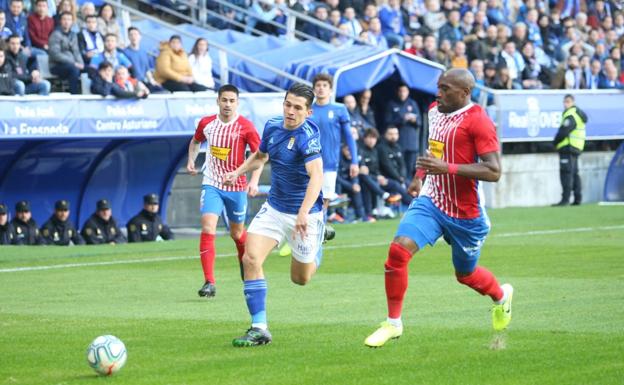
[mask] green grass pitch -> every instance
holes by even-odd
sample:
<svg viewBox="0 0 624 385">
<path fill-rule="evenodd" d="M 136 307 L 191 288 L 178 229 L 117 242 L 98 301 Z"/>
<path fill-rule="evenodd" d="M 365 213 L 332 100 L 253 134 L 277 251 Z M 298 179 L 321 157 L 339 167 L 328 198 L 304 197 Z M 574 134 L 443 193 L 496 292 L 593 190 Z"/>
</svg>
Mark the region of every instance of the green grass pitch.
<svg viewBox="0 0 624 385">
<path fill-rule="evenodd" d="M 232 241 L 222 236 L 217 241 L 218 254 L 230 256 L 217 259 L 217 298 L 209 300 L 199 298 L 196 293 L 203 282 L 195 240 L 114 246 L 0 248 L 0 385 L 30 385 L 111 384 L 150 385 L 293 384 L 297 385 L 376 384 L 624 384 L 624 207 L 588 206 L 489 210 L 494 227 L 482 251 L 481 264 L 493 271 L 501 282 L 511 282 L 515 287 L 513 320 L 509 329 L 497 335 L 491 328 L 490 300 L 455 282 L 450 257 L 450 249 L 443 241 L 418 253 L 410 265 L 410 282 L 404 310 L 405 335 L 377 350 L 364 347 L 363 340 L 385 317 L 383 263 L 398 220 L 338 226 L 336 239 L 327 245 L 323 266 L 309 285 L 300 288 L 289 281 L 289 259 L 272 253 L 265 266 L 269 286 L 267 311 L 274 344 L 255 348 L 235 349 L 230 340 L 244 332 L 249 322 Z M 128 363 L 116 376 L 99 378 L 86 364 L 85 351 L 90 341 L 101 334 L 114 334 L 124 341 L 128 349 Z"/>
</svg>

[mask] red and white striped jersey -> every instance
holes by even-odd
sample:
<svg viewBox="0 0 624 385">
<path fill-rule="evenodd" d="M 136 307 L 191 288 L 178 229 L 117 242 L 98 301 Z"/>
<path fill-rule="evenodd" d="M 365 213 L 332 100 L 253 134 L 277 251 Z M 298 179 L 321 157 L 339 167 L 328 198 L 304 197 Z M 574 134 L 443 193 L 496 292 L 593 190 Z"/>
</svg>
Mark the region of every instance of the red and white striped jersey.
<svg viewBox="0 0 624 385">
<path fill-rule="evenodd" d="M 499 151 L 499 144 L 494 124 L 480 106 L 471 103 L 465 107 L 451 113 L 440 113 L 437 108 L 437 103 L 433 103 L 430 108 L 428 116 L 429 126 L 429 150 L 433 156 L 440 158 L 448 163 L 463 164 L 469 164 L 478 162 L 479 156 L 488 153 Z M 443 175 L 428 175 L 421 191 L 421 195 L 429 196 L 437 207 L 449 216 L 454 218 L 469 219 L 476 218 L 481 214 L 480 207 L 483 203 L 483 197 L 480 185 L 478 180 L 457 175 L 441 174 Z"/>
<path fill-rule="evenodd" d="M 197 141 L 202 142 L 207 141 L 206 158 L 203 170 L 204 177 L 202 183 L 227 191 L 244 191 L 247 183 L 245 175 L 241 175 L 234 186 L 223 186 L 223 178 L 226 173 L 234 171 L 245 161 L 245 152 L 248 145 L 252 152 L 256 152 L 260 142 L 260 138 L 256 129 L 250 121 L 240 115 L 227 124 L 222 122 L 216 114 L 202 118 L 199 122 L 193 138 Z"/>
</svg>

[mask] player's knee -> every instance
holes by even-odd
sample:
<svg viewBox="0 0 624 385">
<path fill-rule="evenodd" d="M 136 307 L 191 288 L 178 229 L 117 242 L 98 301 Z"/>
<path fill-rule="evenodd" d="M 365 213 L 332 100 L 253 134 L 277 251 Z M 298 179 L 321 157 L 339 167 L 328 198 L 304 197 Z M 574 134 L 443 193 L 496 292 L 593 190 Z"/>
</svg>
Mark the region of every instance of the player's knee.
<svg viewBox="0 0 624 385">
<path fill-rule="evenodd" d="M 235 241 L 239 240 L 242 236 L 244 231 L 244 229 L 233 229 L 233 227 L 230 231 L 230 235 L 233 240 Z"/>
<path fill-rule="evenodd" d="M 410 260 L 413 254 L 412 250 L 408 249 L 404 244 L 394 241 L 396 242 L 391 243 L 388 254 L 388 257 L 386 261 L 386 266 L 396 269 L 401 269 L 406 267 Z"/>
<path fill-rule="evenodd" d="M 260 259 L 252 253 L 245 251 L 244 256 L 243 254 L 242 262 L 245 269 L 245 270 L 250 269 L 254 270 L 261 266 L 260 265 Z"/>
</svg>

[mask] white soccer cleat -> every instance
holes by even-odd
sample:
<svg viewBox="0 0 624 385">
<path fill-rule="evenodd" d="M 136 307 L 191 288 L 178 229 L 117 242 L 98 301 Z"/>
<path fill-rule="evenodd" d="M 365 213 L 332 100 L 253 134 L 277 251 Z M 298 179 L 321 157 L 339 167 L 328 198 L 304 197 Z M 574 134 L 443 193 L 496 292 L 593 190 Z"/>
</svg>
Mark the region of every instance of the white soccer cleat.
<svg viewBox="0 0 624 385">
<path fill-rule="evenodd" d="M 401 336 L 403 331 L 403 327 L 397 327 L 391 324 L 387 321 L 385 321 L 380 324 L 380 326 L 374 333 L 367 337 L 365 341 L 365 345 L 371 347 L 381 347 L 388 341 L 392 339 L 396 339 Z"/>
</svg>

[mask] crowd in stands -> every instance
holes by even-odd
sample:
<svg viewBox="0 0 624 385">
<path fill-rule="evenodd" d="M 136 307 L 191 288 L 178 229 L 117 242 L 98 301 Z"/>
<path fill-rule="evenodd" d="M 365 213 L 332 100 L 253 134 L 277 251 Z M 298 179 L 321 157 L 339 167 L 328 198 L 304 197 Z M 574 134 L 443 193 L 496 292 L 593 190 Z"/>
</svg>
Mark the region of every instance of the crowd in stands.
<svg viewBox="0 0 624 385">
<path fill-rule="evenodd" d="M 9 207 L 0 201 L 0 245 L 56 245 L 60 246 L 81 245 L 113 244 L 170 240 L 174 239 L 174 235 L 170 228 L 162 220 L 158 213 L 159 207 L 159 198 L 157 194 L 152 193 L 143 196 L 143 209 L 127 222 L 125 235 L 119 226 L 117 220 L 113 217 L 111 203 L 106 199 L 101 199 L 96 202 L 95 210 L 79 230 L 70 219 L 71 209 L 70 201 L 64 200 L 55 201 L 54 210 L 47 221 L 40 228 L 32 217 L 30 202 L 24 200 L 16 202 L 12 220 Z"/>
<path fill-rule="evenodd" d="M 251 10 L 251 16 L 233 10 L 217 2 L 208 1 L 208 6 L 233 20 L 244 21 L 258 30 L 278 35 L 285 33 L 284 29 L 276 28 L 266 21 L 284 22 L 286 17 L 285 7 L 304 13 L 327 25 L 334 26 L 351 37 L 298 20 L 297 28 L 309 35 L 337 46 L 347 46 L 366 43 L 373 46 L 398 48 L 446 66 L 470 69 L 480 85 L 496 89 L 623 89 L 624 77 L 622 51 L 624 47 L 624 11 L 622 2 L 614 0 L 354 0 L 235 0 L 230 3 Z M 228 27 L 219 19 L 214 19 L 215 26 Z"/>
<path fill-rule="evenodd" d="M 212 62 L 208 54 L 208 41 L 199 38 L 190 54 L 183 50 L 180 36 L 175 35 L 161 45 L 159 55 L 155 57 L 141 46 L 141 31 L 131 26 L 124 32 L 113 7 L 109 4 L 98 2 L 99 8 L 92 2 L 81 2 L 80 6 L 73 0 L 33 0 L 0 0 L 0 95 L 50 94 L 52 84 L 42 75 L 41 66 L 49 70 L 48 79 L 65 82 L 66 88 L 71 94 L 81 94 L 86 87 L 91 93 L 106 96 L 111 95 L 120 98 L 146 98 L 151 92 L 204 91 L 215 87 L 212 75 Z"/>
<path fill-rule="evenodd" d="M 246 14 L 221 2 L 207 0 L 207 8 L 222 14 L 222 18 L 212 17 L 208 20 L 217 28 L 236 28 L 252 33 L 285 34 L 286 30 L 271 23 L 285 25 L 287 17 L 286 7 L 305 14 L 340 31 L 323 28 L 316 24 L 297 18 L 297 29 L 308 35 L 340 47 L 363 44 L 385 48 L 393 47 L 447 66 L 470 69 L 480 85 L 496 89 L 622 89 L 624 81 L 624 10 L 621 1 L 611 0 L 305 0 L 232 0 L 227 3 L 248 10 Z M 0 62 L 0 95 L 49 94 L 51 87 L 39 69 L 43 60 L 53 76 L 66 80 L 67 89 L 73 94 L 82 93 L 81 74 L 87 74 L 91 84 L 91 92 L 105 96 L 146 97 L 150 92 L 201 91 L 214 88 L 211 59 L 207 54 L 208 41 L 198 39 L 191 53 L 184 52 L 179 35 L 161 44 L 160 55 L 156 59 L 141 47 L 141 32 L 135 28 L 123 29 L 113 6 L 100 2 L 63 0 L 0 0 Z M 107 62 L 112 65 L 113 77 L 100 75 L 109 72 Z M 20 41 L 17 51 L 15 41 Z"/>
</svg>

